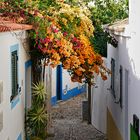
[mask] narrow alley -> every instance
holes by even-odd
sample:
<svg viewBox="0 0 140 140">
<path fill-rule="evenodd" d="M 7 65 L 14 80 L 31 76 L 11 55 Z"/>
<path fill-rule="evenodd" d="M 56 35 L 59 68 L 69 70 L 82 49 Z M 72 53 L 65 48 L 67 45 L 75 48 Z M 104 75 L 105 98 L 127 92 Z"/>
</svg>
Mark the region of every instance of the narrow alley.
<svg viewBox="0 0 140 140">
<path fill-rule="evenodd" d="M 94 126 L 90 125 L 87 124 L 87 122 L 83 122 L 82 119 L 82 102 L 86 97 L 86 95 L 85 94 L 81 94 L 67 101 L 57 103 L 59 104 L 55 106 L 52 109 L 52 130 L 54 134 L 54 137 L 50 137 L 46 139 L 49 140 L 105 140 L 105 136 L 94 128 Z"/>
</svg>

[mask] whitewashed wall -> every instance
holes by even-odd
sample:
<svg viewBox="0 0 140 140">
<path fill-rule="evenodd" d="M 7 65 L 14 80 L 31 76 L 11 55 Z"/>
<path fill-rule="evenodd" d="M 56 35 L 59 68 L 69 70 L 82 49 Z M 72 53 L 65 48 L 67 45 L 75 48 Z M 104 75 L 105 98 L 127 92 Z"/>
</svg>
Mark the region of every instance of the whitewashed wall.
<svg viewBox="0 0 140 140">
<path fill-rule="evenodd" d="M 140 13 L 140 9 L 139 4 L 140 6 L 140 1 L 138 0 L 130 0 L 130 21 L 131 35 L 131 39 L 129 43 L 128 42 L 129 57 L 130 65 L 129 82 L 129 113 L 128 120 L 129 118 L 129 123 L 133 121 L 133 114 L 136 114 L 140 120 L 140 108 L 139 110 L 140 102 L 140 68 L 140 58 L 139 60 L 140 54 L 140 44 L 139 46 L 140 38 L 140 19 L 139 17 Z"/>
<path fill-rule="evenodd" d="M 107 86 L 107 82 L 102 80 L 103 79 L 99 76 L 96 76 L 95 81 L 96 85 L 94 86 L 92 86 L 91 102 L 92 110 L 92 125 L 94 125 L 96 129 L 100 130 L 101 132 L 106 133 L 106 109 L 107 111 L 106 106 L 107 102 L 106 104 L 107 88 L 108 88 Z"/>
<path fill-rule="evenodd" d="M 69 74 L 66 70 L 61 67 L 62 68 L 58 67 L 61 69 L 59 74 L 59 72 L 57 72 L 57 66 L 56 68 L 46 67 L 46 80 L 49 80 L 51 85 L 50 84 L 51 90 L 51 101 L 52 105 L 55 105 L 56 104 L 58 100 L 66 100 L 71 98 L 75 96 L 84 92 L 86 92 L 85 84 L 83 83 L 73 82 L 72 83 L 71 78 Z M 63 82 L 59 84 L 63 84 L 62 85 L 60 88 L 61 91 L 56 91 L 58 90 L 57 87 L 57 82 Z M 58 96 L 57 94 L 57 92 L 61 92 L 59 93 L 58 93 L 59 95 L 60 93 L 60 99 L 57 99 L 57 95 Z M 59 77 L 61 79 L 56 79 Z M 60 74 L 60 76 L 57 75 Z M 51 75 L 50 76 L 50 77 L 47 76 Z M 46 85 L 47 87 L 47 82 Z M 48 79 L 49 78 L 51 79 Z"/>
<path fill-rule="evenodd" d="M 112 115 L 117 127 L 119 130 L 124 140 L 130 140 L 130 125 L 133 121 L 133 114 L 136 114 L 140 120 L 140 108 L 139 110 L 140 102 L 140 58 L 139 60 L 140 54 L 140 25 L 140 20 L 139 16 L 140 14 L 140 10 L 139 5 L 140 7 L 140 1 L 138 0 L 129 0 L 129 24 L 126 29 L 125 32 L 121 33 L 121 35 L 117 34 L 117 37 L 119 41 L 119 44 L 117 48 L 112 47 L 109 43 L 108 48 L 108 59 L 107 57 L 108 63 L 108 67 L 111 68 L 111 64 L 110 63 L 112 57 L 116 60 L 116 66 L 115 70 L 116 70 L 115 90 L 117 95 L 117 99 L 115 100 L 110 91 L 107 91 L 107 106 Z M 123 68 L 123 108 L 121 109 L 120 105 L 115 103 L 119 97 L 119 86 L 120 88 L 119 81 L 119 68 L 121 64 Z M 128 95 L 125 95 L 125 70 L 128 70 Z M 125 129 L 125 123 L 126 109 L 128 109 L 128 125 L 127 123 L 128 130 L 128 134 L 126 138 Z M 93 119 L 93 123 L 101 130 L 98 123 L 98 119 L 94 118 Z M 100 95 L 98 97 L 94 97 L 97 91 L 93 91 L 93 98 L 99 98 Z M 110 77 L 108 80 L 108 88 L 110 88 Z M 127 100 L 128 101 L 128 105 L 126 106 L 125 101 Z M 97 109 L 99 106 L 97 105 L 98 103 L 96 103 Z M 95 115 L 93 111 L 92 113 L 94 115 Z M 98 102 L 99 99 L 97 99 L 97 102 Z"/>
<path fill-rule="evenodd" d="M 51 84 L 52 92 L 52 97 L 56 96 L 56 68 L 52 68 L 54 69 L 51 69 L 52 81 L 52 86 Z"/>
<path fill-rule="evenodd" d="M 1 104 L 0 105 L 0 112 L 3 112 L 3 128 L 0 132 L 0 140 L 8 140 L 16 140 L 17 138 L 20 134 L 22 135 L 22 139 L 24 139 L 24 110 L 25 102 L 24 97 L 25 99 L 24 93 L 25 95 L 25 88 L 24 90 L 25 84 L 25 63 L 29 58 L 25 51 L 26 50 L 22 47 L 22 43 L 12 34 L 8 32 L 4 32 L 6 33 L 0 33 L 0 81 L 4 82 L 3 83 L 3 100 Z M 21 92 L 19 96 L 19 101 L 16 106 L 12 109 L 11 108 L 10 98 L 11 94 L 11 64 L 10 66 L 11 61 L 11 57 L 10 46 L 15 45 L 15 44 L 19 44 L 19 85 L 21 88 Z M 25 32 L 21 32 L 23 33 L 23 37 L 26 37 Z M 17 34 L 20 32 L 16 32 Z"/>
<path fill-rule="evenodd" d="M 136 34 L 139 33 L 140 33 L 140 25 L 139 27 L 140 23 L 140 17 L 139 19 L 140 7 L 139 9 L 140 1 L 138 0 L 129 0 L 129 23 L 131 27 L 132 33 Z"/>
<path fill-rule="evenodd" d="M 108 68 L 112 69 L 111 68 L 111 58 L 114 58 L 115 60 L 115 90 L 116 100 L 111 93 L 111 91 L 108 92 L 107 99 L 107 106 L 112 115 L 113 118 L 116 124 L 116 125 L 120 132 L 123 138 L 124 138 L 125 135 L 123 134 L 125 133 L 124 130 L 125 127 L 124 120 L 125 111 L 124 110 L 125 106 L 124 101 L 125 101 L 124 88 L 125 83 L 124 82 L 124 70 L 127 69 L 128 69 L 129 61 L 127 46 L 126 44 L 127 40 L 125 37 L 118 36 L 118 39 L 119 43 L 117 48 L 112 47 L 114 46 L 108 45 L 108 58 L 107 56 L 108 64 Z M 121 108 L 119 103 L 117 103 L 120 97 L 120 82 L 119 84 L 120 78 L 119 80 L 120 75 L 119 71 L 120 67 L 120 64 L 123 68 L 123 108 Z M 111 82 L 109 77 L 108 82 L 108 88 L 110 88 L 110 84 Z"/>
<path fill-rule="evenodd" d="M 56 96 L 56 68 L 52 68 L 52 67 L 48 65 L 49 66 L 46 66 L 45 70 L 46 68 L 45 77 L 45 83 L 46 81 L 45 85 L 46 83 L 46 88 L 49 88 L 49 85 L 51 87 L 50 90 L 51 90 L 50 93 L 46 93 L 49 94 L 50 94 L 51 98 L 52 97 Z"/>
<path fill-rule="evenodd" d="M 63 77 L 62 88 L 63 90 L 67 88 L 67 92 L 69 90 L 71 90 L 77 87 L 80 88 L 80 86 L 84 85 L 77 82 L 73 82 L 72 83 L 71 78 L 68 72 L 66 72 L 68 71 L 63 69 L 62 71 Z M 65 92 L 65 94 L 66 94 L 66 93 Z"/>
<path fill-rule="evenodd" d="M 130 7 L 129 16 L 129 23 L 131 34 L 130 32 L 131 38 L 131 39 L 128 43 L 128 50 L 130 66 L 129 79 L 129 101 L 128 99 L 129 105 L 129 110 L 128 115 L 129 123 L 132 123 L 133 119 L 133 114 L 136 114 L 140 120 L 140 108 L 139 110 L 140 102 L 140 82 L 140 58 L 139 60 L 140 54 L 140 44 L 139 46 L 140 38 L 140 17 L 139 19 L 140 13 L 140 1 L 138 0 L 129 0 L 129 9 Z"/>
<path fill-rule="evenodd" d="M 119 39 L 119 44 L 118 48 L 114 49 L 116 48 L 111 47 L 111 45 L 108 45 L 108 67 L 110 67 L 110 62 L 112 57 L 113 58 L 115 59 L 117 63 L 116 72 L 116 91 L 118 99 L 119 97 L 119 87 L 120 87 L 117 81 L 119 81 L 119 66 L 122 65 L 123 69 L 123 108 L 121 109 L 119 105 L 120 104 L 113 103 L 115 102 L 114 97 L 108 94 L 107 99 L 108 107 L 111 112 L 111 113 L 120 132 L 124 140 L 127 140 L 125 135 L 125 124 L 126 126 L 125 122 L 126 120 L 125 115 L 127 115 L 125 112 L 126 110 L 124 109 L 128 109 L 128 124 L 127 123 L 128 131 L 128 140 L 130 139 L 130 123 L 134 122 L 133 121 L 133 114 L 136 114 L 140 119 L 140 112 L 139 108 L 140 102 L 139 103 L 140 95 L 139 93 L 140 89 L 140 63 L 139 56 L 140 48 L 138 44 L 137 36 L 135 35 L 131 32 L 131 38 L 124 37 L 120 36 Z M 129 75 L 128 76 L 128 95 L 125 95 L 125 70 L 128 70 Z M 125 100 L 128 100 L 128 105 L 126 104 Z M 118 92 L 117 90 L 118 88 Z"/>
</svg>

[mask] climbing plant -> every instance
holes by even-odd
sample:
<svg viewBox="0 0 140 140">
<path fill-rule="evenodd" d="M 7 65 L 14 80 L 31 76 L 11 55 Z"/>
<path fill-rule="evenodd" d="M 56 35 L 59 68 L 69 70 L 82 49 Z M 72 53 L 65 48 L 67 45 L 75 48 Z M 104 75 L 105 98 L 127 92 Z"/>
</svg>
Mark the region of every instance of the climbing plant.
<svg viewBox="0 0 140 140">
<path fill-rule="evenodd" d="M 44 64 L 45 66 L 49 63 L 52 67 L 56 67 L 58 64 L 62 64 L 63 68 L 68 70 L 71 76 L 72 81 L 82 82 L 84 81 L 88 83 L 88 84 L 92 84 L 90 80 L 95 77 L 93 77 L 94 73 L 101 75 L 102 79 L 105 80 L 107 79 L 106 73 L 110 71 L 104 66 L 102 57 L 94 51 L 93 46 L 91 39 L 93 36 L 94 27 L 90 18 L 91 15 L 89 10 L 85 6 L 79 5 L 72 5 L 68 1 L 62 0 L 56 0 L 52 1 L 46 0 L 26 0 L 26 2 L 18 0 L 14 1 L 12 0 L 9 2 L 8 0 L 4 0 L 1 5 L 1 11 L 5 17 L 5 15 L 15 18 L 16 22 L 24 23 L 28 23 L 33 25 L 33 30 L 30 34 L 34 40 L 34 47 L 38 51 L 41 58 L 46 58 Z"/>
<path fill-rule="evenodd" d="M 103 25 L 108 24 L 110 24 L 118 20 L 120 20 L 128 17 L 128 9 L 129 11 L 128 4 L 128 0 L 118 0 L 120 1 L 112 0 L 67 0 L 67 3 L 69 3 L 73 5 L 79 5 L 83 7 L 87 6 L 89 9 L 91 13 L 91 17 L 90 18 L 92 21 L 95 28 L 94 32 L 94 36 L 92 36 L 91 35 L 90 40 L 93 45 L 95 53 L 96 52 L 100 54 L 105 57 L 107 57 L 107 42 L 111 43 L 114 47 L 117 47 L 118 42 L 117 41 L 112 35 L 103 29 Z"/>
<path fill-rule="evenodd" d="M 31 43 L 31 49 L 30 54 L 37 62 L 34 63 L 34 65 L 37 65 L 37 70 L 41 71 L 40 66 L 44 60 L 44 67 L 49 64 L 53 67 L 55 67 L 59 64 L 62 64 L 63 68 L 68 70 L 69 73 L 73 82 L 83 82 L 88 83 L 88 89 L 89 97 L 88 95 L 89 107 L 89 117 L 91 117 L 90 101 L 91 93 L 91 85 L 93 84 L 92 79 L 94 79 L 94 73 L 95 73 L 101 76 L 103 80 L 107 80 L 107 74 L 111 72 L 105 67 L 103 59 L 101 55 L 94 50 L 94 46 L 95 42 L 93 42 L 94 34 L 94 30 L 96 31 L 97 21 L 94 29 L 93 22 L 90 18 L 92 17 L 91 13 L 86 6 L 86 4 L 81 0 L 28 0 L 24 1 L 20 0 L 0 0 L 0 12 L 2 17 L 7 17 L 14 22 L 25 23 L 33 25 L 33 29 L 30 33 Z M 91 123 L 91 118 L 89 118 L 89 123 Z M 39 112 L 35 109 L 36 113 Z"/>
</svg>

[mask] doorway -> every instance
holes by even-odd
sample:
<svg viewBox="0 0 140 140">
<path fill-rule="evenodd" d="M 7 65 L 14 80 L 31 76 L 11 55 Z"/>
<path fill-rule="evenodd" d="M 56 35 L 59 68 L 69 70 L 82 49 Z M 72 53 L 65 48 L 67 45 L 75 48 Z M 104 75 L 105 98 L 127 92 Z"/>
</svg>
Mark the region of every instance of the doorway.
<svg viewBox="0 0 140 140">
<path fill-rule="evenodd" d="M 58 65 L 57 68 L 57 84 L 56 88 L 57 100 L 62 100 L 62 65 Z"/>
</svg>

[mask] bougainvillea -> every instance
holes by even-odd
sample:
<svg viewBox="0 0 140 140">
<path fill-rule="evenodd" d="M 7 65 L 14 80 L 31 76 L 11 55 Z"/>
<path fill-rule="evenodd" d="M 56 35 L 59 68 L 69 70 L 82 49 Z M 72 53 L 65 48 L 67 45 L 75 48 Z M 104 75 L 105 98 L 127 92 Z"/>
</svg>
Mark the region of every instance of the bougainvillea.
<svg viewBox="0 0 140 140">
<path fill-rule="evenodd" d="M 26 7 L 24 2 L 22 2 L 22 6 L 20 5 L 16 6 L 21 10 L 20 15 L 24 17 L 22 22 L 28 22 L 34 26 L 34 38 L 36 43 L 34 46 L 47 58 L 45 64 L 46 66 L 49 62 L 52 67 L 56 67 L 58 64 L 62 64 L 63 68 L 68 70 L 71 76 L 72 81 L 77 82 L 83 82 L 83 80 L 89 84 L 91 84 L 91 79 L 95 75 L 93 73 L 100 74 L 103 80 L 106 80 L 107 78 L 106 74 L 109 72 L 107 68 L 104 65 L 102 57 L 96 53 L 91 45 L 89 38 L 93 35 L 94 28 L 91 21 L 89 17 L 90 13 L 86 7 L 74 6 L 69 5 L 63 0 L 55 0 L 56 6 L 52 5 L 48 6 L 47 10 L 39 8 L 39 1 L 26 0 Z M 22 9 L 23 4 L 25 9 Z"/>
</svg>

